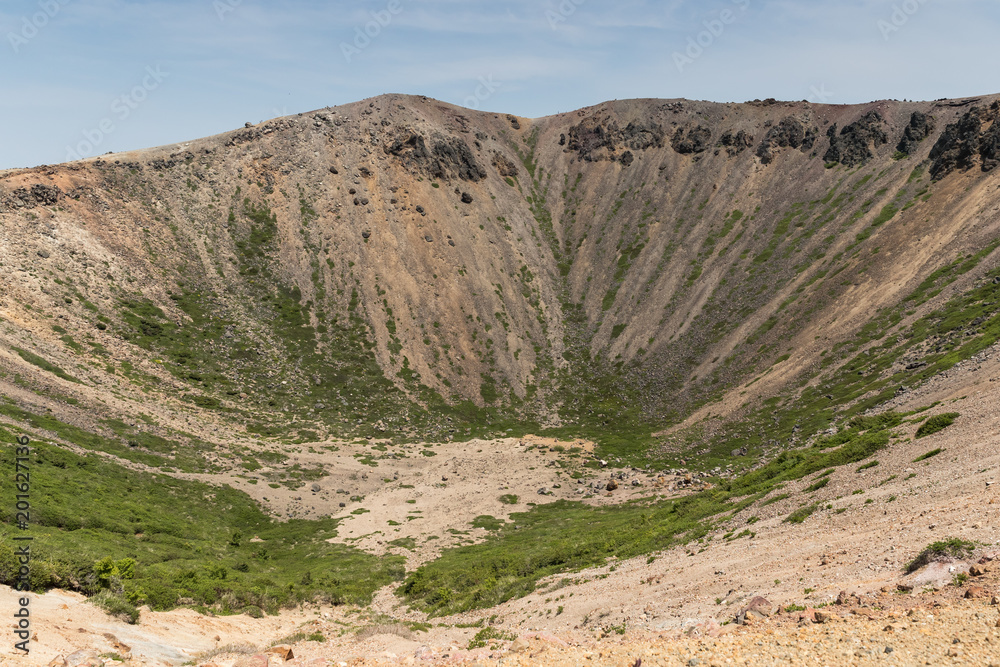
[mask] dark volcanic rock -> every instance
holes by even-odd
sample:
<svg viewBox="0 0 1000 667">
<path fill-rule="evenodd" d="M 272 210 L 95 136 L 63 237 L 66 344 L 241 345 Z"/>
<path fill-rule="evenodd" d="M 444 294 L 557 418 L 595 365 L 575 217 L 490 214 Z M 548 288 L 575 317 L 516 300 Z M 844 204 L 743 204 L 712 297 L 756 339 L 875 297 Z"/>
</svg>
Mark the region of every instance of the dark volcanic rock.
<svg viewBox="0 0 1000 667">
<path fill-rule="evenodd" d="M 702 152 L 708 148 L 711 137 L 711 130 L 705 126 L 699 125 L 691 129 L 678 128 L 671 140 L 671 144 L 675 151 L 682 154 L 689 154 Z"/>
<path fill-rule="evenodd" d="M 920 141 L 928 137 L 933 130 L 935 125 L 933 117 L 918 111 L 912 113 L 908 126 L 904 130 L 903 134 L 897 146 L 897 150 L 908 155 L 912 155 Z"/>
<path fill-rule="evenodd" d="M 773 160 L 775 148 L 791 147 L 807 151 L 813 147 L 818 133 L 816 128 L 808 128 L 796 118 L 789 116 L 781 120 L 777 125 L 770 128 L 755 153 L 765 165 Z"/>
<path fill-rule="evenodd" d="M 947 125 L 932 149 L 929 156 L 932 161 L 930 172 L 934 180 L 940 180 L 956 169 L 966 170 L 974 167 L 977 154 L 981 159 L 981 167 L 984 172 L 990 171 L 1000 163 L 1000 104 L 995 102 L 989 109 L 979 106 L 974 106 L 956 122 Z M 990 123 L 989 127 L 984 130 L 986 123 Z"/>
<path fill-rule="evenodd" d="M 439 178 L 445 180 L 456 177 L 462 180 L 477 181 L 486 178 L 486 172 L 476 161 L 469 146 L 460 138 L 439 136 L 434 138 L 432 147 L 428 148 L 426 139 L 418 133 L 408 130 L 399 134 L 389 143 L 384 146 L 385 153 L 399 158 L 405 165 L 433 178 Z"/>
<path fill-rule="evenodd" d="M 735 134 L 731 130 L 727 130 L 720 139 L 719 146 L 725 147 L 729 156 L 733 157 L 752 145 L 754 137 L 743 130 L 739 130 Z"/>
<path fill-rule="evenodd" d="M 12 196 L 7 203 L 10 206 L 18 208 L 33 208 L 40 205 L 45 206 L 55 205 L 63 192 L 56 186 L 49 186 L 42 184 L 33 184 L 30 189 L 24 188 L 18 188 L 13 191 Z"/>
<path fill-rule="evenodd" d="M 624 156 L 618 157 L 616 152 L 622 149 L 638 151 L 663 146 L 664 131 L 660 125 L 653 123 L 646 124 L 631 122 L 622 130 L 614 120 L 593 116 L 584 119 L 581 123 L 570 128 L 568 132 L 567 150 L 577 152 L 582 159 L 589 162 L 604 160 L 622 160 Z"/>
<path fill-rule="evenodd" d="M 832 125 L 827 134 L 830 139 L 830 146 L 824 157 L 825 162 L 837 162 L 850 167 L 865 162 L 874 156 L 873 150 L 878 147 L 888 142 L 888 136 L 883 127 L 885 122 L 882 116 L 876 111 L 870 111 L 864 116 L 842 129 L 838 136 L 836 132 L 836 124 Z"/>
</svg>

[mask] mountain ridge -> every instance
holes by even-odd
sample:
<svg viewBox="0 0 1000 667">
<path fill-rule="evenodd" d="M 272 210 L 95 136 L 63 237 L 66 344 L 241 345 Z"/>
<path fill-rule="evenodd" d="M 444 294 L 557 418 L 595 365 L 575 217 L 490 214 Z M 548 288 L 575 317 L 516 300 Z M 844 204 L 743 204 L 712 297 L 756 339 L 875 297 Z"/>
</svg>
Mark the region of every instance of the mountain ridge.
<svg viewBox="0 0 1000 667">
<path fill-rule="evenodd" d="M 788 352 L 787 366 L 806 369 L 809 360 L 777 341 L 794 335 L 796 350 L 810 343 L 796 325 L 821 312 L 848 319 L 843 336 L 861 327 L 864 313 L 846 302 L 886 307 L 946 262 L 943 254 L 974 250 L 995 232 L 996 215 L 986 215 L 990 174 L 971 168 L 992 161 L 997 96 L 917 103 L 885 101 L 839 106 L 765 100 L 738 105 L 674 100 L 622 100 L 537 119 L 467 110 L 420 96 L 388 95 L 257 124 L 190 142 L 60 165 L 0 172 L 4 218 L 38 216 L 87 237 L 109 265 L 141 284 L 138 290 L 89 286 L 105 303 L 65 314 L 92 330 L 103 316 L 111 327 L 91 334 L 103 341 L 111 330 L 132 335 L 143 315 L 121 307 L 122 295 L 149 301 L 161 330 L 130 343 L 115 335 L 109 341 L 142 358 L 164 349 L 162 326 L 196 321 L 179 303 L 204 314 L 224 304 L 230 336 L 217 339 L 228 355 L 261 355 L 279 368 L 283 357 L 344 345 L 353 351 L 341 367 L 359 369 L 399 398 L 424 406 L 465 405 L 471 422 L 495 419 L 603 428 L 599 403 L 618 419 L 653 430 L 681 421 L 700 405 L 718 401 Z M 337 386 L 312 404 L 301 395 L 272 404 L 239 377 L 241 361 L 213 354 L 216 363 L 217 381 L 185 378 L 184 363 L 165 362 L 172 375 L 208 405 L 240 395 L 258 396 L 257 409 L 287 408 L 306 421 L 341 396 Z M 388 406 L 370 420 L 351 405 L 336 418 L 315 420 L 315 427 L 332 433 L 335 419 L 387 424 Z M 181 291 L 215 293 L 209 304 L 171 297 L 189 269 L 196 275 Z M 335 367 L 307 372 L 293 363 L 280 382 L 305 384 Z M 936 119 L 919 140 L 913 140 L 914 113 Z M 258 315 L 281 313 L 282 332 L 266 331 Z M 584 377 L 600 386 L 603 400 L 579 391 Z M 228 346 L 240 327 L 256 345 Z M 22 220 L 24 239 L 36 239 L 38 221 Z M 36 285 L 27 291 L 64 309 L 63 304 Z M 950 227 L 929 224 L 956 206 Z M 914 156 L 892 150 L 908 135 Z M 918 232 L 930 246 L 920 251 L 909 241 Z M 340 328 L 337 342 L 316 328 Z M 281 287 L 269 292 L 254 284 L 269 281 Z M 833 285 L 818 274 L 849 277 Z M 784 387 L 765 377 L 759 386 Z M 781 367 L 772 377 L 795 375 Z"/>
</svg>

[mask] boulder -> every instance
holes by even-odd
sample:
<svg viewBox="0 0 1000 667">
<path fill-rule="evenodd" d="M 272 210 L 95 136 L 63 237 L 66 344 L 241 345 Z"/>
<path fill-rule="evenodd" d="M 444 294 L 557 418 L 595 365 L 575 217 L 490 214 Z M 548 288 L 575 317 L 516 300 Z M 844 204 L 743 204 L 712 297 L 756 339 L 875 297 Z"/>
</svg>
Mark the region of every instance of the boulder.
<svg viewBox="0 0 1000 667">
<path fill-rule="evenodd" d="M 770 616 L 774 611 L 774 605 L 765 598 L 761 596 L 755 596 L 737 614 L 735 618 L 737 623 L 743 625 L 747 624 L 747 620 L 762 619 Z"/>
<path fill-rule="evenodd" d="M 294 658 L 294 654 L 291 646 L 285 645 L 278 645 L 267 649 L 266 653 L 280 657 L 282 660 L 287 661 Z"/>
<path fill-rule="evenodd" d="M 970 585 L 963 595 L 967 599 L 989 599 L 993 596 L 987 589 L 979 585 Z"/>
</svg>

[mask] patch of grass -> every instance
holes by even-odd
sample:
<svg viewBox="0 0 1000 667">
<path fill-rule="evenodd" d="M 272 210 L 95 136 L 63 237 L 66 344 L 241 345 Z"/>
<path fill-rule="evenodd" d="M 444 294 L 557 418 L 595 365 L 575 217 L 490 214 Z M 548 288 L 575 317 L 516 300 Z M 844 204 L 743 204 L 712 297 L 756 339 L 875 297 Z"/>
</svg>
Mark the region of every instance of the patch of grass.
<svg viewBox="0 0 1000 667">
<path fill-rule="evenodd" d="M 471 650 L 488 646 L 491 641 L 513 641 L 517 636 L 513 633 L 499 630 L 491 626 L 482 629 L 471 639 L 468 645 L 468 649 Z"/>
<path fill-rule="evenodd" d="M 405 537 L 403 538 L 399 538 L 388 542 L 388 544 L 399 547 L 404 548 L 412 551 L 417 547 L 415 538 L 409 537 Z"/>
<path fill-rule="evenodd" d="M 80 380 L 68 374 L 61 368 L 49 362 L 43 358 L 31 352 L 18 347 L 11 347 L 23 360 L 63 379 L 78 384 L 82 384 Z"/>
<path fill-rule="evenodd" d="M 945 451 L 941 448 L 937 448 L 919 456 L 913 460 L 913 464 L 914 463 L 920 462 L 935 456 Z"/>
<path fill-rule="evenodd" d="M 817 510 L 821 508 L 821 503 L 814 503 L 798 509 L 789 514 L 783 521 L 787 523 L 801 523 Z"/>
<path fill-rule="evenodd" d="M 823 477 L 804 489 L 807 493 L 816 491 L 825 487 L 829 482 L 829 477 Z"/>
<path fill-rule="evenodd" d="M 926 547 L 911 561 L 905 567 L 906 573 L 911 573 L 936 560 L 951 558 L 964 558 L 970 555 L 976 547 L 976 543 L 958 538 L 953 537 L 932 543 Z"/>
<path fill-rule="evenodd" d="M 481 515 L 472 520 L 471 525 L 475 528 L 482 528 L 489 531 L 496 531 L 501 529 L 504 525 L 503 521 L 490 515 Z"/>
<path fill-rule="evenodd" d="M 860 473 L 868 469 L 875 467 L 879 465 L 879 461 L 872 461 L 861 466 L 856 469 L 856 473 Z"/>
<path fill-rule="evenodd" d="M 514 494 L 503 494 L 499 499 L 501 503 L 509 505 L 516 505 L 519 501 L 519 497 Z"/>
<path fill-rule="evenodd" d="M 136 606 L 128 601 L 121 594 L 114 593 L 109 590 L 104 590 L 91 598 L 90 602 L 97 606 L 110 615 L 129 624 L 136 624 L 140 618 L 140 613 Z"/>
<path fill-rule="evenodd" d="M 961 414 L 953 412 L 936 415 L 931 417 L 918 428 L 915 435 L 916 438 L 922 438 L 942 430 L 953 423 Z"/>
</svg>

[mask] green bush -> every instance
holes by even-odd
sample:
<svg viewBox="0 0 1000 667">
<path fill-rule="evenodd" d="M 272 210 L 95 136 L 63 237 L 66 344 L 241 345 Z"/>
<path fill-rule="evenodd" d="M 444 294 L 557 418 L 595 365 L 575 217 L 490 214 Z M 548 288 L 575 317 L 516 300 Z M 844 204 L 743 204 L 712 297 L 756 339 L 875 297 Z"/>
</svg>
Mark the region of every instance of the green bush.
<svg viewBox="0 0 1000 667">
<path fill-rule="evenodd" d="M 788 515 L 784 521 L 788 523 L 801 523 L 813 513 L 820 508 L 820 503 L 813 503 L 813 504 L 799 508 Z"/>
<path fill-rule="evenodd" d="M 131 603 L 123 597 L 110 591 L 104 591 L 90 598 L 91 602 L 111 615 L 130 624 L 134 624 L 138 622 L 140 615 L 139 610 Z"/>
<path fill-rule="evenodd" d="M 968 556 L 974 551 L 976 544 L 970 541 L 952 537 L 932 543 L 926 547 L 911 561 L 905 567 L 906 573 L 911 573 L 936 560 L 948 558 L 963 558 Z"/>
<path fill-rule="evenodd" d="M 944 451 L 942 448 L 937 448 L 917 457 L 913 461 L 913 463 L 921 462 L 932 457 L 936 456 Z"/>
<path fill-rule="evenodd" d="M 916 438 L 921 438 L 932 434 L 942 430 L 953 423 L 961 414 L 952 412 L 936 415 L 931 417 L 918 428 L 915 435 Z"/>
<path fill-rule="evenodd" d="M 479 631 L 469 642 L 468 649 L 471 650 L 488 646 L 490 641 L 498 640 L 505 641 L 512 641 L 516 639 L 516 635 L 512 633 L 499 630 L 493 627 L 486 627 Z"/>
</svg>

